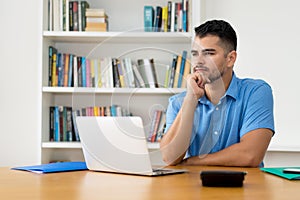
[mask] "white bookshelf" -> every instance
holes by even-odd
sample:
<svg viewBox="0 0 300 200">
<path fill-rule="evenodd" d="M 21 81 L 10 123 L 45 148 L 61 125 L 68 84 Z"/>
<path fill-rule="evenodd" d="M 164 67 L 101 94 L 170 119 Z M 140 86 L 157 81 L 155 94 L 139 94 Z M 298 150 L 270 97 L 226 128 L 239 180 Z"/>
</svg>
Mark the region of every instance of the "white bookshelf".
<svg viewBox="0 0 300 200">
<path fill-rule="evenodd" d="M 76 107 L 83 107 L 91 105 L 109 105 L 113 104 L 120 105 L 129 109 L 132 114 L 141 116 L 144 122 L 145 128 L 149 128 L 150 118 L 150 114 L 153 109 L 160 108 L 166 109 L 168 104 L 168 98 L 172 95 L 184 91 L 183 88 L 86 88 L 61 87 L 48 87 L 48 48 L 50 44 L 61 52 L 70 53 L 77 55 L 95 57 L 131 57 L 133 61 L 138 58 L 153 58 L 160 63 L 167 63 L 171 64 L 173 53 L 181 54 L 183 50 L 189 50 L 192 40 L 193 32 L 143 32 L 143 9 L 144 5 L 167 5 L 167 0 L 152 1 L 150 0 L 130 0 L 130 6 L 127 5 L 129 1 L 119 0 L 89 0 L 90 7 L 97 8 L 104 8 L 109 17 L 110 28 L 110 32 L 78 32 L 48 31 L 47 19 L 48 9 L 48 0 L 43 0 L 43 21 L 42 44 L 43 54 L 41 66 L 42 68 L 42 106 L 41 110 L 42 114 L 41 147 L 41 160 L 43 164 L 52 160 L 83 160 L 80 142 L 49 142 L 49 106 L 60 105 Z M 193 30 L 194 24 L 198 25 L 200 21 L 200 1 L 196 0 L 189 0 L 189 30 Z M 159 143 L 149 143 L 148 148 L 155 151 L 159 149 Z M 158 70 L 158 76 L 160 83 L 164 80 L 165 74 Z"/>
</svg>

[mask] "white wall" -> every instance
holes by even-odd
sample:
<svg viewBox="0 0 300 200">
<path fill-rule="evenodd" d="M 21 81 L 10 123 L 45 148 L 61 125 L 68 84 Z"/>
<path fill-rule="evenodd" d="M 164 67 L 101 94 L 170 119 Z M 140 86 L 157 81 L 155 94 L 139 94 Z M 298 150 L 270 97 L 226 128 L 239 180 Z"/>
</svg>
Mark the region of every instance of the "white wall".
<svg viewBox="0 0 300 200">
<path fill-rule="evenodd" d="M 299 83 L 300 66 L 299 62 L 300 30 L 300 14 L 299 10 L 300 6 L 300 2 L 296 0 L 288 0 L 284 1 L 280 0 L 251 0 L 246 1 L 232 0 L 207 0 L 205 8 L 207 19 L 215 18 L 228 20 L 233 25 L 237 32 L 238 36 L 238 58 L 235 70 L 240 77 L 246 77 L 261 78 L 267 81 L 273 89 L 275 105 L 276 134 L 273 139 L 270 148 L 275 149 L 297 148 L 300 152 L 300 142 L 299 119 L 300 108 L 299 104 L 300 94 Z"/>
<path fill-rule="evenodd" d="M 38 65 L 40 57 L 40 28 L 41 21 L 40 8 L 41 0 L 28 0 L 24 1 L 2 1 L 0 9 L 0 22 L 1 26 L 0 37 L 0 91 L 1 95 L 0 100 L 0 166 L 9 166 L 31 164 L 40 162 L 40 115 L 39 111 L 40 101 L 40 88 L 39 81 L 41 72 Z"/>
</svg>

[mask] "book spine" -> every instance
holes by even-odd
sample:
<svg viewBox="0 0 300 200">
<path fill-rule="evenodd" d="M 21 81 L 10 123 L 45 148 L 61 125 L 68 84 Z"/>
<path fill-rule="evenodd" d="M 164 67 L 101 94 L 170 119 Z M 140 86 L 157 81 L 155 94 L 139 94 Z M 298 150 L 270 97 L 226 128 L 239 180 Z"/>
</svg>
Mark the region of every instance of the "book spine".
<svg viewBox="0 0 300 200">
<path fill-rule="evenodd" d="M 82 63 L 82 57 L 78 56 L 80 57 L 77 57 L 77 64 L 78 78 L 78 87 L 82 87 L 82 67 L 81 69 Z"/>
<path fill-rule="evenodd" d="M 119 88 L 120 86 L 119 74 L 118 69 L 117 60 L 118 59 L 114 58 L 112 60 L 113 73 L 113 77 L 114 87 Z"/>
<path fill-rule="evenodd" d="M 183 17 L 182 15 L 182 26 L 183 32 L 187 32 L 187 6 L 188 2 L 187 1 L 189 0 L 182 0 L 182 11 L 183 9 L 182 13 Z"/>
<path fill-rule="evenodd" d="M 86 71 L 85 75 L 86 79 L 85 78 L 86 82 L 86 87 L 91 87 L 91 80 L 90 82 L 91 76 L 91 70 L 90 61 L 89 59 L 85 59 L 85 69 L 86 69 L 85 73 Z"/>
<path fill-rule="evenodd" d="M 81 18 L 82 24 L 82 31 L 85 31 L 86 25 L 86 9 L 89 8 L 89 5 L 87 1 L 81 1 L 81 10 L 82 14 L 81 16 L 82 20 Z"/>
<path fill-rule="evenodd" d="M 64 54 L 64 67 L 63 65 L 64 69 L 64 75 L 63 75 L 64 77 L 63 86 L 66 87 L 68 86 L 68 82 L 69 70 L 69 54 Z"/>
<path fill-rule="evenodd" d="M 60 127 L 59 123 L 60 125 L 59 120 L 59 110 L 58 106 L 55 106 L 54 113 L 55 111 L 54 116 L 54 130 L 55 132 L 54 137 L 54 141 L 59 141 L 60 137 Z"/>
<path fill-rule="evenodd" d="M 149 32 L 153 31 L 152 26 L 153 28 L 153 20 L 154 14 L 154 10 L 152 6 L 144 6 L 144 30 L 145 32 Z"/>
<path fill-rule="evenodd" d="M 74 63 L 73 65 L 74 61 L 74 56 L 71 54 L 69 54 L 69 71 L 68 78 L 68 82 L 67 86 L 69 87 L 73 86 L 73 75 L 74 65 L 73 67 Z"/>
<path fill-rule="evenodd" d="M 69 30 L 72 31 L 73 31 L 73 23 L 74 25 L 73 20 L 73 1 L 70 1 L 69 4 Z"/>
<path fill-rule="evenodd" d="M 171 16 L 172 6 L 172 2 L 170 1 L 168 1 L 167 6 L 168 17 L 167 20 L 167 27 L 168 33 L 171 29 Z"/>
<path fill-rule="evenodd" d="M 66 141 L 73 141 L 73 135 L 72 120 L 72 108 L 70 107 L 66 107 L 66 116 L 67 130 Z"/>
<path fill-rule="evenodd" d="M 170 76 L 169 83 L 168 87 L 171 88 L 172 88 L 174 84 L 174 80 L 176 71 L 176 68 L 178 56 L 176 55 L 173 56 L 171 71 L 170 69 Z"/>
<path fill-rule="evenodd" d="M 57 60 L 57 74 L 58 78 L 57 82 L 57 86 L 61 86 L 63 85 L 62 80 L 63 82 L 63 70 L 62 66 L 63 62 L 63 58 L 64 56 L 60 53 L 58 53 Z"/>
<path fill-rule="evenodd" d="M 154 27 L 154 31 L 156 32 L 160 32 L 162 23 L 162 7 L 158 6 L 156 6 L 155 22 Z"/>
<path fill-rule="evenodd" d="M 182 54 L 182 57 L 180 69 L 178 81 L 177 88 L 180 88 L 182 83 L 182 79 L 185 65 L 185 63 L 187 55 L 187 51 L 184 50 Z"/>
<path fill-rule="evenodd" d="M 81 71 L 82 77 L 81 75 L 82 79 L 82 87 L 86 87 L 87 86 L 86 81 L 86 58 L 84 57 L 82 57 L 81 62 Z"/>
<path fill-rule="evenodd" d="M 79 31 L 78 15 L 78 1 L 73 1 L 73 31 Z"/>
<path fill-rule="evenodd" d="M 76 121 L 76 116 L 79 116 L 80 115 L 80 111 L 79 110 L 75 110 L 73 111 L 72 112 L 72 121 L 74 129 L 75 137 L 75 141 L 80 141 L 80 139 L 77 126 Z"/>
<path fill-rule="evenodd" d="M 49 53 L 48 68 L 49 66 L 48 76 L 49 80 L 48 78 L 48 85 L 51 86 L 52 86 L 53 74 L 53 55 L 56 54 L 57 50 L 52 46 L 49 46 Z"/>
<path fill-rule="evenodd" d="M 49 111 L 49 115 L 50 113 L 49 118 L 49 122 L 50 120 L 49 127 L 49 141 L 54 141 L 54 125 L 55 127 L 54 122 L 54 112 L 55 108 L 54 106 L 50 106 Z"/>
</svg>

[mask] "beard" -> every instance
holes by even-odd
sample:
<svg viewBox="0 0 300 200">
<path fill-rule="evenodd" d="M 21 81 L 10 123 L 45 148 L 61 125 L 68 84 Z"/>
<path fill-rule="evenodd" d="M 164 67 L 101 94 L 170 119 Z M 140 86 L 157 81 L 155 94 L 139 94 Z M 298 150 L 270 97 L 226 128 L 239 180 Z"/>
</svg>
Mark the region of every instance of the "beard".
<svg viewBox="0 0 300 200">
<path fill-rule="evenodd" d="M 221 79 L 223 76 L 225 72 L 224 68 L 222 67 L 220 70 L 216 67 L 215 67 L 212 69 L 208 68 L 208 67 L 200 65 L 198 65 L 194 67 L 194 72 L 199 72 L 204 75 L 204 76 L 210 80 L 210 83 L 212 83 L 216 81 Z"/>
</svg>

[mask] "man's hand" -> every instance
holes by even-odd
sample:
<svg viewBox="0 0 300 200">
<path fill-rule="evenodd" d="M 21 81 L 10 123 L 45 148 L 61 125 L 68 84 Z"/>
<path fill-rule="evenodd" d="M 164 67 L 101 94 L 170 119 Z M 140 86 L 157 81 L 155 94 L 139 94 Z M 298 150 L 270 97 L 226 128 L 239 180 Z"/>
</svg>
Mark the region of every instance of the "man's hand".
<svg viewBox="0 0 300 200">
<path fill-rule="evenodd" d="M 205 96 L 205 84 L 210 83 L 210 80 L 202 74 L 198 72 L 194 72 L 193 74 L 189 74 L 187 77 L 187 97 L 191 97 L 196 99 L 197 100 L 203 96 L 204 94 Z"/>
</svg>

